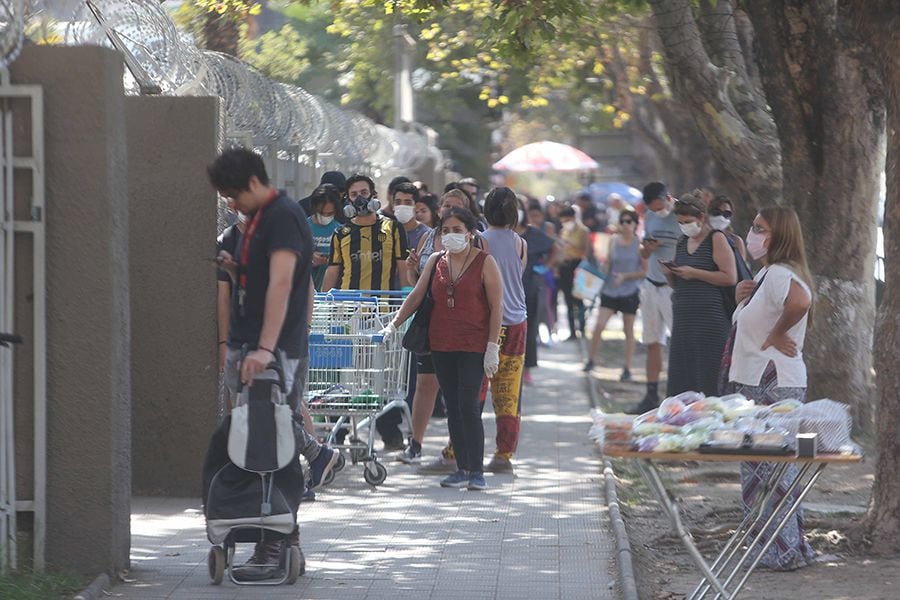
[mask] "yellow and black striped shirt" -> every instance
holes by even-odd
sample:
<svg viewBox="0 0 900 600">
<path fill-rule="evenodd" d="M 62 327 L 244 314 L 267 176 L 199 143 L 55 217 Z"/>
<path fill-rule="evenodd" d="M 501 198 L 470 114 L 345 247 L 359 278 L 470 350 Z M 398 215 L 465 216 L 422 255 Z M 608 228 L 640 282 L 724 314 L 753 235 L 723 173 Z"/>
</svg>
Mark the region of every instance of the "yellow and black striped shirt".
<svg viewBox="0 0 900 600">
<path fill-rule="evenodd" d="M 378 219 L 373 225 L 361 226 L 350 222 L 335 231 L 332 238 L 329 264 L 341 267 L 341 271 L 337 288 L 342 289 L 360 289 L 389 290 L 397 268 L 397 261 L 406 259 L 407 251 L 404 242 L 405 238 L 399 230 L 400 226 L 395 220 L 379 215 Z"/>
</svg>

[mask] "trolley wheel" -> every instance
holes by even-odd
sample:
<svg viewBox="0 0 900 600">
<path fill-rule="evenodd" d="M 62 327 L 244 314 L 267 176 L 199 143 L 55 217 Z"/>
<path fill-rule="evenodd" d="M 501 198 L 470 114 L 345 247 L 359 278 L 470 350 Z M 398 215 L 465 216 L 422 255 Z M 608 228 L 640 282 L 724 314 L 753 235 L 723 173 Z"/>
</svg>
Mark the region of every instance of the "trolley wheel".
<svg viewBox="0 0 900 600">
<path fill-rule="evenodd" d="M 226 555 L 224 549 L 220 546 L 214 546 L 210 548 L 208 556 L 208 571 L 213 585 L 219 585 L 223 580 L 226 563 Z"/>
<path fill-rule="evenodd" d="M 302 557 L 300 548 L 295 545 L 289 548 L 288 565 L 288 572 L 285 582 L 290 585 L 295 584 L 299 576 L 303 574 L 304 570 L 302 563 Z"/>
<path fill-rule="evenodd" d="M 343 470 L 346 465 L 346 458 L 342 451 L 338 451 L 339 453 L 338 458 L 333 467 L 331 471 L 338 472 Z"/>
<path fill-rule="evenodd" d="M 373 461 L 364 467 L 364 478 L 367 483 L 376 486 L 381 484 L 386 480 L 387 474 L 387 468 L 379 462 Z"/>
</svg>

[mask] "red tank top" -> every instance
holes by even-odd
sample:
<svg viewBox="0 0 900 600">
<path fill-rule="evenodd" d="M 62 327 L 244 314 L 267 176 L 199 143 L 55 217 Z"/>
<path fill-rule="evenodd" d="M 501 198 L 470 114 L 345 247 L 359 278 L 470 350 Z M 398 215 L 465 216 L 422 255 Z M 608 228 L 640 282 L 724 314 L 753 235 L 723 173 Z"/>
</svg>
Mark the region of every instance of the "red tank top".
<svg viewBox="0 0 900 600">
<path fill-rule="evenodd" d="M 432 350 L 444 352 L 467 352 L 484 353 L 488 339 L 490 318 L 490 308 L 482 279 L 483 267 L 487 254 L 480 250 L 454 287 L 454 308 L 449 308 L 447 302 L 447 287 L 450 280 L 446 255 L 439 260 L 431 286 L 434 302 L 429 327 L 429 342 Z"/>
</svg>

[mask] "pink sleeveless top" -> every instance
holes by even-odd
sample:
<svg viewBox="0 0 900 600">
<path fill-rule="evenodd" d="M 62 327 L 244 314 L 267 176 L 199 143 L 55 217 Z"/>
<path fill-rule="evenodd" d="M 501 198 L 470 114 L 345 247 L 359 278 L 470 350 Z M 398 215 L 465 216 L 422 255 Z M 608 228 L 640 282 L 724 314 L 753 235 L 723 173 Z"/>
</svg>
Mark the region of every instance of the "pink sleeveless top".
<svg viewBox="0 0 900 600">
<path fill-rule="evenodd" d="M 434 301 L 429 327 L 429 342 L 432 350 L 442 352 L 465 352 L 484 353 L 488 339 L 490 316 L 490 308 L 482 280 L 483 267 L 487 254 L 479 250 L 472 262 L 454 287 L 454 308 L 449 308 L 447 301 L 447 288 L 450 281 L 447 259 L 443 257 L 439 260 L 431 285 L 431 290 Z"/>
</svg>

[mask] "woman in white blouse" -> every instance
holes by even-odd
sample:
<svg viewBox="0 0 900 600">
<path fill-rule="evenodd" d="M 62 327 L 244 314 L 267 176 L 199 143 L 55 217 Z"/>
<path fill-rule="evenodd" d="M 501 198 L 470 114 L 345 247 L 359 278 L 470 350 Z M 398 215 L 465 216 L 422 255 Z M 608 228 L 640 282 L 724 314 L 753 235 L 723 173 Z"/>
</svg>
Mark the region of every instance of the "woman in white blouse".
<svg viewBox="0 0 900 600">
<path fill-rule="evenodd" d="M 802 351 L 813 300 L 812 279 L 809 272 L 799 219 L 792 209 L 784 207 L 771 207 L 760 210 L 747 237 L 747 252 L 764 266 L 752 281 L 741 281 L 736 288 L 737 308 L 732 318 L 736 327 L 731 365 L 729 370 L 730 392 L 740 392 L 760 405 L 766 405 L 789 398 L 805 401 L 807 378 Z M 802 510 L 798 510 L 763 556 L 762 564 L 776 570 L 793 570 L 810 564 L 816 555 L 804 538 Z M 742 493 L 745 509 L 749 507 L 773 469 L 772 463 L 742 463 Z M 782 499 L 798 470 L 793 466 L 779 484 L 768 511 Z"/>
</svg>

